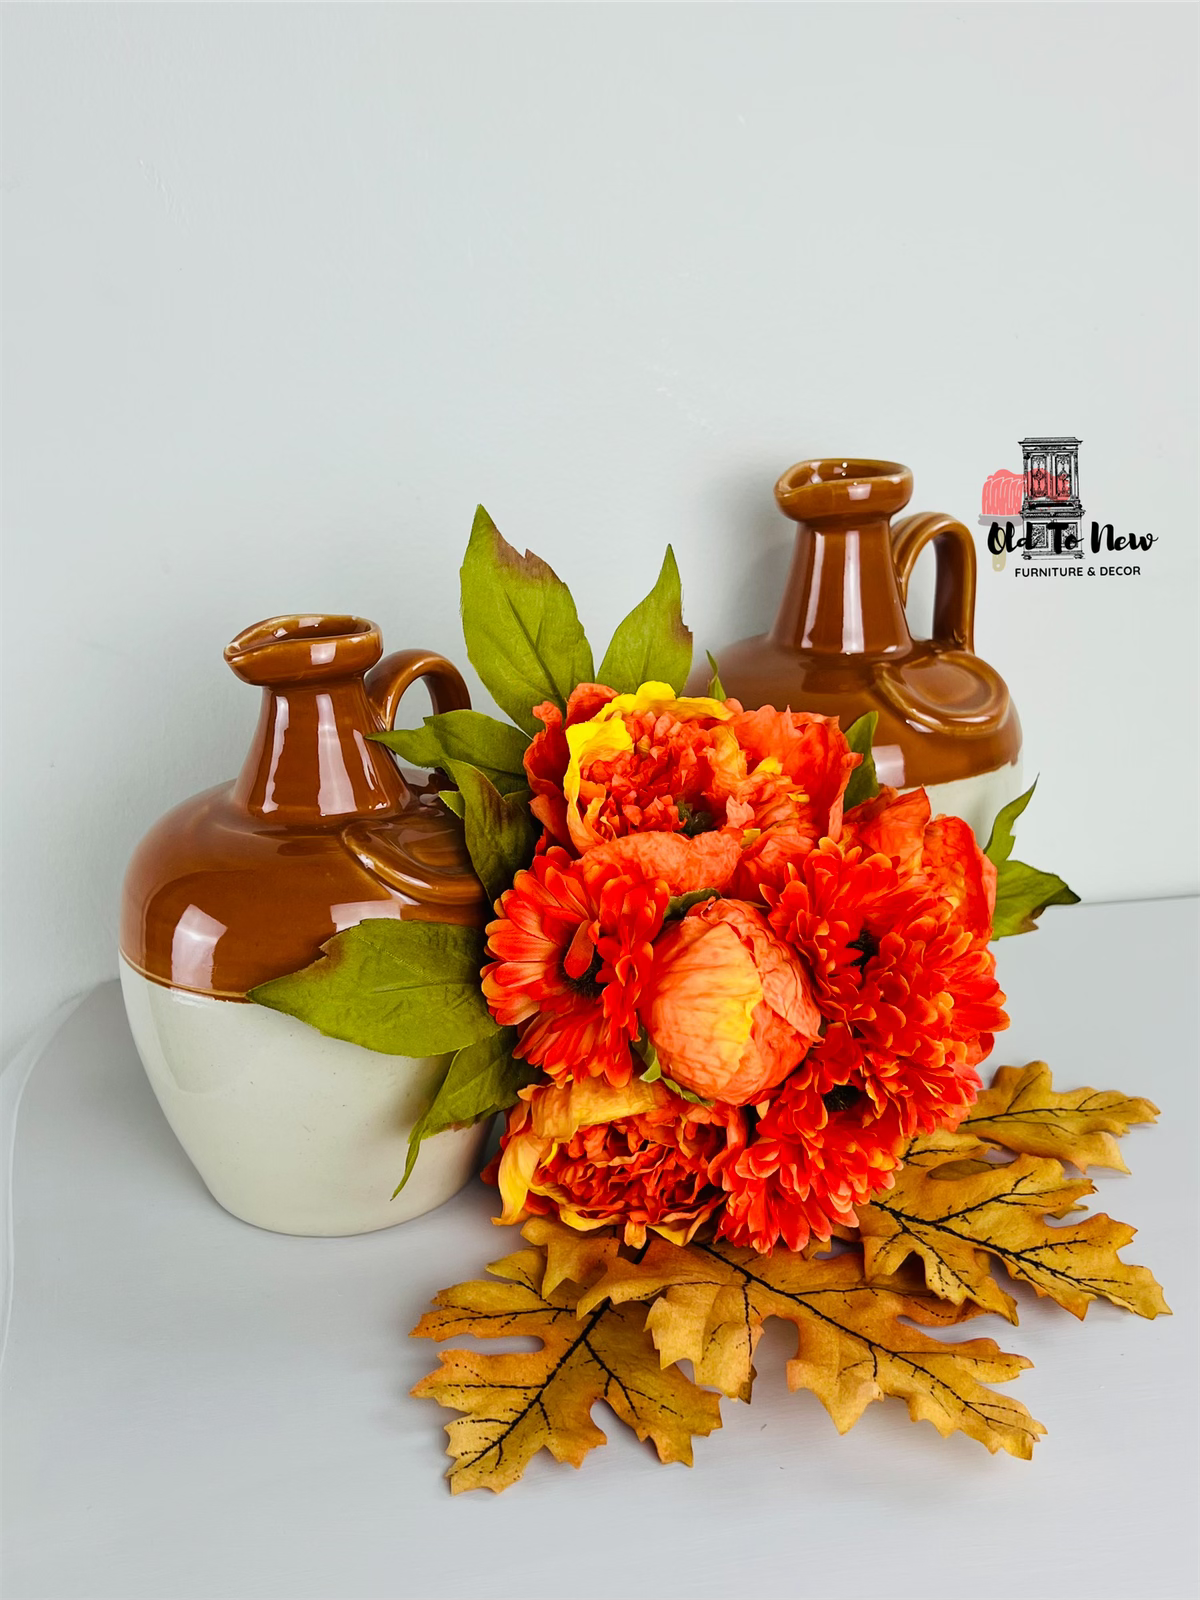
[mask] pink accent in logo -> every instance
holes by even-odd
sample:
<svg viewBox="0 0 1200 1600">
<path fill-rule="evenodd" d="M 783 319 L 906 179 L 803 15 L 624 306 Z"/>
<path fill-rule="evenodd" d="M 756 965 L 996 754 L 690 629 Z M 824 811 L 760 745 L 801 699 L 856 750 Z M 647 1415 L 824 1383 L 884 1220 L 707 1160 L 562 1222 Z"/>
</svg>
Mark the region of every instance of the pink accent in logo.
<svg viewBox="0 0 1200 1600">
<path fill-rule="evenodd" d="M 986 479 L 982 493 L 982 514 L 986 516 L 1014 516 L 1021 514 L 1024 485 L 1023 474 L 1000 468 Z"/>
</svg>

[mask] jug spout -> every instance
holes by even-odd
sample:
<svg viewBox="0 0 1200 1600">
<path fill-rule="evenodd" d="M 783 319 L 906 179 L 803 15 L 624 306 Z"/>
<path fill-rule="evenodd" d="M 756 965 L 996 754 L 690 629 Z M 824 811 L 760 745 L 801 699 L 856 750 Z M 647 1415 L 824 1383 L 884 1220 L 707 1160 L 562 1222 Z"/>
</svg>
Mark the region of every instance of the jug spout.
<svg viewBox="0 0 1200 1600">
<path fill-rule="evenodd" d="M 386 750 L 365 736 L 384 727 L 365 689 L 365 674 L 383 655 L 380 628 L 365 619 L 342 615 L 309 614 L 275 617 L 243 631 L 225 648 L 225 659 L 239 678 L 264 689 L 259 724 L 233 793 L 233 802 L 269 824 L 314 826 L 395 811 L 409 802 L 409 788 Z"/>
<path fill-rule="evenodd" d="M 772 630 L 717 650 L 724 689 L 748 708 L 770 705 L 839 718 L 844 728 L 868 713 L 875 713 L 874 756 L 880 781 L 898 788 L 921 785 L 943 790 L 946 804 L 966 804 L 955 784 L 977 780 L 1008 785 L 1016 773 L 1021 740 L 1019 723 L 1003 680 L 973 649 L 975 553 L 969 528 L 941 512 L 898 517 L 912 497 L 912 473 L 900 463 L 849 457 L 802 461 L 785 472 L 774 488 L 778 507 L 798 526 L 789 580 Z M 933 638 L 913 640 L 905 614 L 907 585 L 921 550 L 931 544 L 936 560 Z M 695 673 L 690 687 L 702 690 L 703 675 Z"/>
<path fill-rule="evenodd" d="M 819 656 L 891 658 L 913 649 L 892 556 L 890 516 L 909 502 L 913 477 L 907 468 L 891 462 L 828 459 L 803 462 L 788 470 L 776 485 L 776 499 L 784 513 L 798 524 L 795 551 L 787 585 L 770 639 L 780 648 Z"/>
</svg>

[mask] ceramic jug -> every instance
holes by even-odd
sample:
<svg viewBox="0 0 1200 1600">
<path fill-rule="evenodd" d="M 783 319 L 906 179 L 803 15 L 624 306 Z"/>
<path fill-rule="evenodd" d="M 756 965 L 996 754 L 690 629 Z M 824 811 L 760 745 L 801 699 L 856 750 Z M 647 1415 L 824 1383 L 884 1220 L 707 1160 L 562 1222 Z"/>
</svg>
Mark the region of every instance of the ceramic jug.
<svg viewBox="0 0 1200 1600">
<path fill-rule="evenodd" d="M 873 752 L 880 782 L 901 789 L 927 787 L 934 812 L 961 814 L 984 843 L 997 810 L 1021 792 L 1020 725 L 1006 685 L 996 671 L 973 652 L 976 559 L 971 533 L 961 522 L 938 512 L 891 520 L 910 500 L 913 479 L 908 467 L 884 461 L 821 459 L 797 463 L 780 478 L 774 491 L 781 510 L 798 525 L 791 570 L 772 631 L 717 650 L 724 691 L 751 709 L 766 704 L 838 716 L 844 728 L 868 710 L 879 713 Z M 932 541 L 937 565 L 932 639 L 913 640 L 905 614 L 907 586 L 920 551 Z"/>
<path fill-rule="evenodd" d="M 132 1034 L 151 1083 L 170 1125 L 215 1198 L 234 1215 L 264 1228 L 295 1234 L 340 1235 L 380 1229 L 428 1211 L 457 1191 L 475 1171 L 487 1128 L 452 1130 L 425 1142 L 411 1180 L 394 1203 L 390 1198 L 403 1171 L 408 1133 L 429 1102 L 445 1058 L 411 1059 L 378 1053 L 338 1040 L 245 999 L 252 986 L 309 964 L 331 935 L 371 916 L 481 923 L 485 897 L 465 854 L 460 825 L 428 787 L 407 780 L 386 748 L 365 736 L 390 727 L 405 689 L 423 679 L 436 712 L 469 707 L 467 688 L 453 664 L 433 652 L 407 649 L 382 658 L 381 632 L 372 622 L 350 616 L 296 615 L 272 618 L 242 632 L 227 646 L 224 657 L 239 679 L 262 689 L 259 723 L 239 777 L 184 802 L 158 822 L 137 847 L 124 883 L 119 968 Z"/>
</svg>

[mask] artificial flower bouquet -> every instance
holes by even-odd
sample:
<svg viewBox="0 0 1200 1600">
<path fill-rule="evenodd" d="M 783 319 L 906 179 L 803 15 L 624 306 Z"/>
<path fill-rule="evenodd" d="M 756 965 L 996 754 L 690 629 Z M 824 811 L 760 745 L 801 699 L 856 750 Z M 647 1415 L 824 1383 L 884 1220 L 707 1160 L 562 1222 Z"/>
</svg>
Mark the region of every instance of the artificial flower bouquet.
<svg viewBox="0 0 1200 1600">
<path fill-rule="evenodd" d="M 1117 1257 L 1134 1231 L 1101 1215 L 1055 1226 L 1093 1186 L 1062 1166 L 1123 1165 L 1113 1136 L 1156 1114 L 1149 1102 L 1086 1090 L 1056 1094 L 1044 1065 L 1001 1069 L 983 1090 L 979 1070 L 1007 1022 L 990 941 L 1032 928 L 1042 909 L 1077 899 L 1060 879 L 1012 859 L 1013 827 L 1032 790 L 1001 811 L 985 850 L 962 818 L 932 815 L 927 794 L 879 787 L 870 755 L 873 714 L 843 731 L 836 719 L 771 707 L 748 709 L 724 695 L 716 662 L 705 694 L 684 693 L 693 655 L 671 550 L 653 590 L 619 627 L 597 670 L 568 588 L 534 555 L 519 556 L 480 509 L 462 568 L 463 626 L 469 658 L 510 724 L 470 710 L 425 717 L 423 728 L 379 736 L 405 761 L 440 770 L 494 915 L 483 930 L 421 921 L 373 920 L 336 935 L 313 966 L 255 990 L 253 998 L 366 1047 L 414 1056 L 452 1051 L 441 1087 L 411 1136 L 405 1181 L 427 1136 L 503 1111 L 501 1150 L 485 1174 L 499 1186 L 502 1223 L 522 1224 L 528 1246 L 490 1268 L 493 1278 L 445 1291 L 415 1331 L 429 1337 L 536 1334 L 542 1350 L 514 1355 L 451 1350 L 417 1389 L 462 1414 L 449 1425 L 452 1488 L 506 1487 L 541 1447 L 577 1465 L 603 1437 L 589 1416 L 600 1397 L 666 1460 L 691 1460 L 691 1438 L 719 1426 L 719 1395 L 750 1399 L 754 1350 L 767 1315 L 792 1320 L 800 1338 L 788 1383 L 814 1390 L 844 1431 L 873 1399 L 900 1395 L 914 1416 L 1025 1458 L 1042 1429 L 1022 1405 L 990 1389 L 1029 1364 L 984 1338 L 948 1344 L 926 1331 L 991 1311 L 1016 1322 L 1016 1303 L 992 1274 L 995 1263 L 1080 1316 L 1097 1295 L 1150 1317 L 1167 1309 L 1151 1273 Z"/>
</svg>

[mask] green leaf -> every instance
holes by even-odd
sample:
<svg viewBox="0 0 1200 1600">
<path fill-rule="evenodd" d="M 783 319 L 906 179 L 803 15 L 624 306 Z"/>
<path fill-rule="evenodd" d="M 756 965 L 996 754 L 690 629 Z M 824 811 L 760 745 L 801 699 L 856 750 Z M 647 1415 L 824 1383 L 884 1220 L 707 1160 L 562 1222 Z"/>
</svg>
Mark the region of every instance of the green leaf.
<svg viewBox="0 0 1200 1600">
<path fill-rule="evenodd" d="M 992 939 L 1036 931 L 1036 919 L 1048 906 L 1077 904 L 1080 897 L 1059 877 L 1010 858 L 1015 842 L 1014 824 L 1034 796 L 1037 780 L 1028 790 L 1001 809 L 994 821 L 985 852 L 997 869 L 997 891 L 992 926 Z"/>
<path fill-rule="evenodd" d="M 852 772 L 843 801 L 843 811 L 848 811 L 861 802 L 874 798 L 880 792 L 872 752 L 872 747 L 878 720 L 878 712 L 871 711 L 856 719 L 844 732 L 851 750 L 863 756 L 861 764 Z"/>
<path fill-rule="evenodd" d="M 707 690 L 707 697 L 724 701 L 727 697 L 720 678 L 718 663 L 714 656 L 711 652 L 706 652 L 707 659 L 711 669 L 711 675 Z"/>
<path fill-rule="evenodd" d="M 462 820 L 465 815 L 465 804 L 462 794 L 457 790 L 438 790 L 439 798 L 446 807 Z"/>
<path fill-rule="evenodd" d="M 661 1080 L 665 1088 L 672 1093 L 690 1103 L 707 1106 L 714 1104 L 715 1102 L 681 1086 L 675 1081 L 664 1075 Z"/>
<path fill-rule="evenodd" d="M 683 917 L 690 908 L 696 905 L 719 897 L 720 891 L 714 888 L 706 888 L 671 897 L 668 901 L 664 915 L 664 921 Z"/>
<path fill-rule="evenodd" d="M 512 1047 L 516 1039 L 516 1029 L 505 1027 L 488 1038 L 459 1050 L 453 1057 L 432 1102 L 411 1131 L 403 1176 L 392 1197 L 399 1194 L 412 1174 L 421 1144 L 425 1139 L 453 1127 L 466 1126 L 508 1109 L 518 1099 L 518 1091 L 537 1078 L 536 1070 L 512 1057 Z"/>
<path fill-rule="evenodd" d="M 657 1082 L 662 1076 L 662 1070 L 654 1044 L 643 1027 L 638 1038 L 632 1045 L 634 1051 L 646 1065 L 646 1070 L 639 1075 L 643 1082 Z"/>
<path fill-rule="evenodd" d="M 653 1042 L 643 1029 L 633 1047 L 634 1052 L 646 1063 L 646 1070 L 639 1075 L 641 1081 L 649 1083 L 661 1082 L 664 1088 L 678 1097 L 693 1104 L 708 1106 L 715 1103 L 682 1086 L 664 1074 Z"/>
<path fill-rule="evenodd" d="M 308 968 L 264 983 L 248 992 L 252 1001 L 295 1017 L 326 1034 L 384 1053 L 420 1057 L 442 1054 L 478 1042 L 498 1031 L 481 992 L 480 975 L 484 954 L 482 933 L 472 928 L 427 921 L 370 918 L 333 936 L 322 948 L 324 953 Z"/>
<path fill-rule="evenodd" d="M 563 709 L 571 692 L 579 683 L 592 681 L 594 673 L 591 650 L 579 621 L 571 592 L 544 561 L 528 552 L 523 557 L 504 540 L 484 508 L 479 506 L 461 571 L 463 630 L 469 659 L 496 703 L 522 730 L 531 735 L 540 730 L 532 708 L 547 699 Z"/>
<path fill-rule="evenodd" d="M 1014 823 L 1027 807 L 1035 792 L 1038 783 L 1036 779 L 1029 789 L 1002 808 L 995 818 L 984 853 L 999 868 L 1010 856 L 1015 842 Z"/>
<path fill-rule="evenodd" d="M 1077 904 L 1081 898 L 1072 891 L 1062 878 L 1011 859 L 1002 863 L 997 870 L 997 893 L 992 926 L 992 939 L 1036 931 L 1036 919 L 1048 906 Z"/>
<path fill-rule="evenodd" d="M 680 576 L 672 548 L 669 544 L 654 588 L 617 627 L 598 672 L 598 681 L 621 693 L 634 693 L 645 681 L 668 682 L 678 695 L 682 692 L 691 667 L 692 635 L 683 622 Z"/>
<path fill-rule="evenodd" d="M 468 761 L 485 774 L 502 794 L 527 787 L 527 780 L 523 764 L 524 753 L 529 744 L 528 737 L 518 728 L 476 710 L 457 710 L 425 717 L 422 728 L 383 732 L 371 735 L 372 739 L 385 745 L 403 760 L 420 767 L 444 767 L 447 760 Z"/>
<path fill-rule="evenodd" d="M 503 797 L 483 772 L 468 763 L 447 759 L 446 766 L 463 799 L 463 815 L 466 846 L 476 873 L 492 902 L 511 885 L 515 873 L 532 859 L 538 831 L 529 809 L 529 791 L 525 789 Z"/>
</svg>

